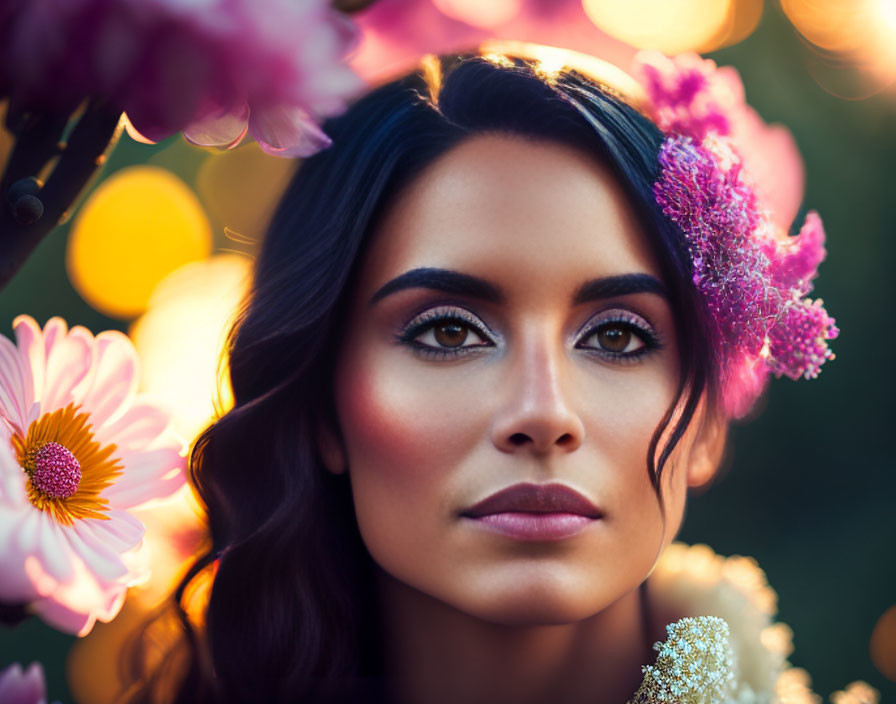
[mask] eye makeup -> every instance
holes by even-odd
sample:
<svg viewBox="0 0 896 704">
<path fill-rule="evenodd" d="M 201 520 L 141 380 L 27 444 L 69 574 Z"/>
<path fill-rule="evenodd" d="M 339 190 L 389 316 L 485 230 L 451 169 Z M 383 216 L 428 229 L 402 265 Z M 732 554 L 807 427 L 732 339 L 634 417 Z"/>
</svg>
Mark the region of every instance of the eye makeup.
<svg viewBox="0 0 896 704">
<path fill-rule="evenodd" d="M 483 321 L 466 309 L 456 306 L 443 305 L 423 311 L 404 324 L 396 336 L 397 341 L 412 348 L 414 352 L 428 358 L 439 359 L 450 359 L 476 352 L 484 348 L 494 347 L 496 335 L 490 331 Z M 430 338 L 424 341 L 423 337 Z"/>
<path fill-rule="evenodd" d="M 455 305 L 440 305 L 422 311 L 401 326 L 395 336 L 397 343 L 410 347 L 416 354 L 433 359 L 453 359 L 494 347 L 500 338 L 477 316 L 465 308 Z M 623 363 L 635 362 L 664 346 L 653 326 L 644 318 L 628 309 L 611 308 L 590 319 L 576 336 L 575 348 L 583 350 L 610 362 Z"/>
<path fill-rule="evenodd" d="M 579 335 L 575 347 L 614 362 L 631 363 L 641 359 L 664 346 L 660 337 L 654 328 L 646 319 L 628 309 L 614 308 L 602 312 L 590 320 Z M 585 344 L 592 339 L 596 344 Z"/>
</svg>

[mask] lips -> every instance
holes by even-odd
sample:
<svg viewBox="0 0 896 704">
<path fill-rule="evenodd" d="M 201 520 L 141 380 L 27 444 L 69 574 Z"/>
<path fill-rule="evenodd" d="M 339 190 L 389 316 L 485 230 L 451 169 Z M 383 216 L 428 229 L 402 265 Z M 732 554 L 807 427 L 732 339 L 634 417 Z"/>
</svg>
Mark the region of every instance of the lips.
<svg viewBox="0 0 896 704">
<path fill-rule="evenodd" d="M 528 483 L 524 483 L 511 486 L 489 496 L 460 515 L 470 518 L 480 518 L 490 515 L 507 513 L 554 514 L 570 514 L 595 519 L 600 518 L 603 514 L 593 503 L 580 493 L 562 484 L 549 484 L 543 485 Z"/>
</svg>

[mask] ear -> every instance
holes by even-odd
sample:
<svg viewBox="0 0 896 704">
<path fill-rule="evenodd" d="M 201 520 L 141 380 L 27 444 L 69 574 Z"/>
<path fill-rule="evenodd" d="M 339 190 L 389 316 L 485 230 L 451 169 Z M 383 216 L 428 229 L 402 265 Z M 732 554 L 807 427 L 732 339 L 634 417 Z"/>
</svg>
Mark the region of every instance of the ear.
<svg viewBox="0 0 896 704">
<path fill-rule="evenodd" d="M 722 462 L 726 445 L 728 428 L 728 422 L 721 413 L 705 414 L 700 420 L 695 439 L 688 457 L 687 470 L 687 486 L 693 488 L 700 487 L 709 483 L 715 476 Z"/>
<path fill-rule="evenodd" d="M 333 474 L 344 474 L 347 470 L 347 462 L 346 455 L 340 435 L 332 423 L 321 419 L 316 426 L 316 442 L 318 451 L 325 468 Z"/>
</svg>

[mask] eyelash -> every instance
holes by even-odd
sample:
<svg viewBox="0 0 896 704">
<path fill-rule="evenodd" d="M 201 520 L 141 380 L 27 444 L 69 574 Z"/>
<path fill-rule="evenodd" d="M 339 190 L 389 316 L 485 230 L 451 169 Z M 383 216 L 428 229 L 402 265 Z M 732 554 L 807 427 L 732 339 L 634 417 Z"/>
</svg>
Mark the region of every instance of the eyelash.
<svg viewBox="0 0 896 704">
<path fill-rule="evenodd" d="M 411 347 L 419 354 L 425 357 L 440 359 L 456 358 L 469 353 L 473 350 L 494 346 L 493 338 L 495 337 L 479 319 L 467 311 L 461 308 L 435 308 L 427 311 L 417 316 L 407 323 L 397 337 L 398 341 Z M 435 328 L 438 323 L 450 323 L 457 322 L 483 339 L 486 343 L 454 348 L 441 348 L 418 342 L 417 338 L 427 331 Z"/>
<path fill-rule="evenodd" d="M 400 343 L 410 346 L 417 353 L 427 358 L 440 359 L 457 358 L 483 348 L 494 347 L 494 335 L 478 318 L 462 308 L 438 308 L 425 311 L 408 322 L 396 337 Z M 601 319 L 586 327 L 575 347 L 612 361 L 622 363 L 632 363 L 663 347 L 662 341 L 650 325 L 640 317 L 623 310 L 613 310 L 604 315 Z M 485 340 L 485 344 L 477 344 L 452 348 L 441 348 L 420 342 L 416 339 L 426 332 L 435 328 L 437 323 L 459 323 Z M 636 335 L 643 343 L 642 347 L 632 352 L 616 352 L 599 347 L 585 346 L 581 343 L 591 338 L 603 329 L 610 326 L 619 327 Z"/>
<path fill-rule="evenodd" d="M 576 348 L 586 350 L 592 353 L 615 362 L 628 363 L 636 362 L 664 346 L 659 336 L 649 323 L 639 316 L 624 310 L 612 310 L 604 314 L 599 320 L 588 325 L 576 344 Z M 617 352 L 601 348 L 585 346 L 582 343 L 608 327 L 620 328 L 634 334 L 644 345 L 638 349 L 630 352 Z"/>
</svg>

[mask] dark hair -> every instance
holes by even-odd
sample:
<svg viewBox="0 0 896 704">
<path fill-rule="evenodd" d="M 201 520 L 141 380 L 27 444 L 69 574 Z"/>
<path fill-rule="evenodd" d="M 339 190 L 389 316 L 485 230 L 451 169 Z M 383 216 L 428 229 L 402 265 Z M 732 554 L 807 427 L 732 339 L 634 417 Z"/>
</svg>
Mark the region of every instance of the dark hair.
<svg viewBox="0 0 896 704">
<path fill-rule="evenodd" d="M 676 319 L 681 361 L 679 392 L 651 442 L 646 465 L 658 497 L 662 468 L 687 427 L 704 392 L 714 393 L 708 371 L 712 364 L 682 235 L 660 212 L 652 195 L 662 134 L 645 116 L 609 91 L 573 71 L 547 78 L 520 59 L 495 62 L 479 57 L 452 57 L 374 90 L 324 126 L 334 145 L 302 163 L 276 212 L 257 261 L 252 291 L 229 337 L 229 363 L 235 406 L 200 435 L 191 457 L 192 482 L 207 508 L 212 547 L 200 557 L 175 594 L 192 649 L 176 702 L 310 701 L 318 683 L 379 675 L 377 609 L 370 591 L 373 565 L 358 533 L 347 477 L 324 471 L 316 450 L 315 433 L 321 418 L 332 418 L 331 370 L 350 287 L 378 219 L 404 185 L 435 159 L 471 135 L 491 132 L 565 143 L 595 156 L 614 170 L 638 214 L 660 266 Z M 180 602 L 191 579 L 216 561 L 217 567 L 206 615 L 204 640 L 193 631 Z"/>
</svg>

